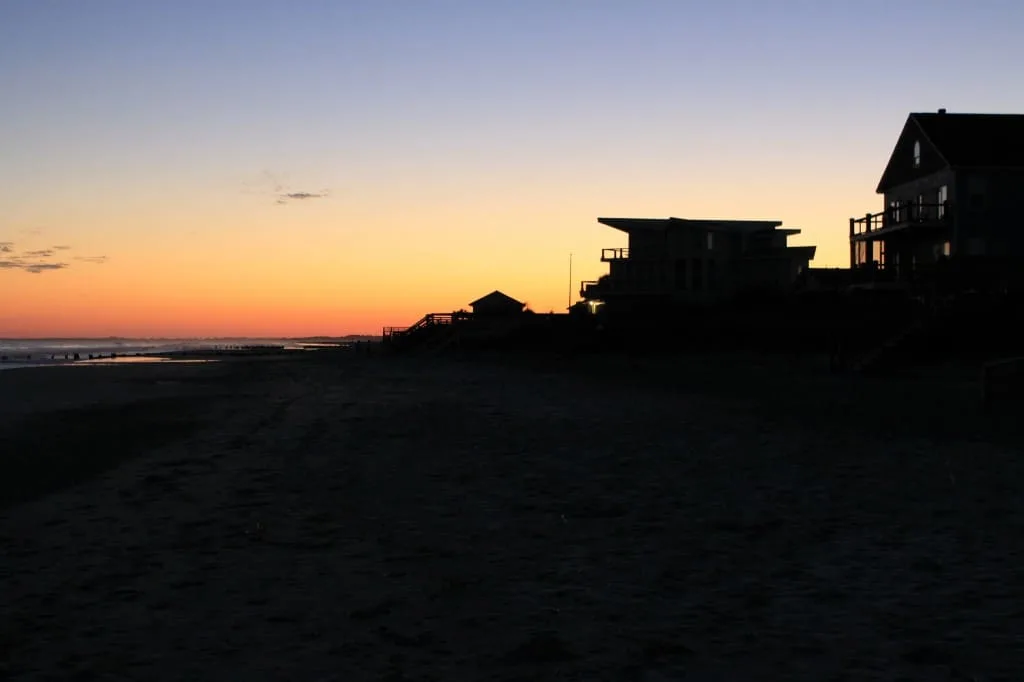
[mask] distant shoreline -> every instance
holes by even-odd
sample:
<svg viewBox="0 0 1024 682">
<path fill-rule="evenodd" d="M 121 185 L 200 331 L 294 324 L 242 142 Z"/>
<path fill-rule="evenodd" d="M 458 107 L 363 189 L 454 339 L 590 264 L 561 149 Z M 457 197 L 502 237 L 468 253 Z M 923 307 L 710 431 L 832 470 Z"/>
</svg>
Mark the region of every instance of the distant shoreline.
<svg viewBox="0 0 1024 682">
<path fill-rule="evenodd" d="M 291 345 L 279 344 L 223 344 L 166 350 L 151 350 L 91 352 L 80 350 L 53 352 L 36 352 L 22 354 L 0 355 L 0 370 L 19 370 L 49 367 L 129 365 L 138 364 L 196 363 L 200 361 L 212 361 L 232 357 L 245 357 L 254 358 L 289 355 L 319 351 L 345 349 L 351 346 L 353 342 L 321 343 L 311 342 Z"/>
</svg>

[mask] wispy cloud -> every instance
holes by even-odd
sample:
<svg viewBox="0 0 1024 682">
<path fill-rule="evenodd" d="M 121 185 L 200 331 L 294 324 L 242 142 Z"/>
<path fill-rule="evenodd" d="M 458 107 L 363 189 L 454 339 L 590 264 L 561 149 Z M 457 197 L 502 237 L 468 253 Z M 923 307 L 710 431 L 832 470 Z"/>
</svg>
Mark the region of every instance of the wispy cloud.
<svg viewBox="0 0 1024 682">
<path fill-rule="evenodd" d="M 318 192 L 308 192 L 304 191 L 292 192 L 287 192 L 279 194 L 276 203 L 281 204 L 287 204 L 293 201 L 300 201 L 325 198 L 329 196 L 328 190 L 322 190 Z"/>
<path fill-rule="evenodd" d="M 82 256 L 74 257 L 74 260 L 95 264 L 102 264 L 107 262 L 108 257 L 104 255 L 99 256 Z"/>
<path fill-rule="evenodd" d="M 69 246 L 56 246 L 49 248 L 28 250 L 19 252 L 15 247 L 14 243 L 9 241 L 0 241 L 0 270 L 12 270 L 35 274 L 65 269 L 69 267 L 69 263 L 57 260 L 58 252 L 68 250 Z"/>
<path fill-rule="evenodd" d="M 29 273 L 38 274 L 42 272 L 63 269 L 70 267 L 65 263 L 26 263 L 23 267 L 24 270 Z"/>
<path fill-rule="evenodd" d="M 243 183 L 246 193 L 268 194 L 274 197 L 276 204 L 287 204 L 293 201 L 302 201 L 327 198 L 330 194 L 329 189 L 322 189 L 317 191 L 297 190 L 292 189 L 285 178 L 269 171 L 264 171 L 257 180 Z"/>
<path fill-rule="evenodd" d="M 12 259 L 0 260 L 0 269 L 15 269 L 34 274 L 38 274 L 43 272 L 64 269 L 69 265 L 65 263 L 50 263 L 34 261 L 28 261 L 17 257 Z"/>
<path fill-rule="evenodd" d="M 327 196 L 326 193 L 295 192 L 294 192 L 283 194 L 281 198 L 288 199 L 301 200 L 321 198 Z"/>
</svg>

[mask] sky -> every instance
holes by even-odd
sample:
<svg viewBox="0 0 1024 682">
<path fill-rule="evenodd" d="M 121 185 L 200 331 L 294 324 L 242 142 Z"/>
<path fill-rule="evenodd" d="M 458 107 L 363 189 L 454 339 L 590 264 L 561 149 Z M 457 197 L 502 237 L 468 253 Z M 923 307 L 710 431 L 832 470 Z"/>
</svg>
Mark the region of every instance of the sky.
<svg viewBox="0 0 1024 682">
<path fill-rule="evenodd" d="M 874 189 L 909 111 L 1024 113 L 1024 4 L 1016 0 L 829 0 L 495 0 L 173 0 L 1 0 L 0 10 L 0 337 L 99 336 L 292 336 L 379 333 L 380 326 L 410 324 L 426 312 L 455 310 L 497 288 L 540 311 L 564 311 L 581 282 L 605 274 L 600 249 L 625 245 L 625 235 L 597 223 L 598 216 L 774 219 L 804 231 L 790 243 L 818 245 L 814 266 L 846 266 L 848 218 L 881 209 Z"/>
</svg>

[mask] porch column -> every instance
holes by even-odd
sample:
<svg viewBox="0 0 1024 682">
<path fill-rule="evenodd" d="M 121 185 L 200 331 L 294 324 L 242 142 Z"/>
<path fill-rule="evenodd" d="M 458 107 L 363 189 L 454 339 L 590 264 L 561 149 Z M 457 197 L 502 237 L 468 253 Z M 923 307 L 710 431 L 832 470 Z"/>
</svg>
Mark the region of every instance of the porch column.
<svg viewBox="0 0 1024 682">
<path fill-rule="evenodd" d="M 850 268 L 853 269 L 856 263 L 856 247 L 853 239 L 855 232 L 855 218 L 849 218 L 849 230 L 850 262 Z"/>
</svg>

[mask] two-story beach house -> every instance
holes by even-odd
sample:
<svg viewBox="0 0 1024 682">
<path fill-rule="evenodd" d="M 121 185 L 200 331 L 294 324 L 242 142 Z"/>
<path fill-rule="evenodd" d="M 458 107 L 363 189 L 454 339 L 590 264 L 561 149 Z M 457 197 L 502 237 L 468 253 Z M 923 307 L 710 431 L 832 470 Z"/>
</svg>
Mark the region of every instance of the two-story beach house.
<svg viewBox="0 0 1024 682">
<path fill-rule="evenodd" d="M 954 114 L 942 109 L 935 113 L 912 113 L 908 116 L 875 191 L 884 196 L 884 210 L 849 220 L 850 268 L 877 271 L 881 279 L 910 280 L 951 261 L 984 261 L 987 267 L 995 263 L 1024 263 L 1024 213 L 1021 202 L 1024 197 L 1024 114 Z"/>
<path fill-rule="evenodd" d="M 598 218 L 600 223 L 628 234 L 628 247 L 603 249 L 601 260 L 609 264 L 609 273 L 598 280 L 582 282 L 580 296 L 588 302 L 651 304 L 672 303 L 713 303 L 750 290 L 787 291 L 815 255 L 815 246 L 788 246 L 788 237 L 800 233 L 798 229 L 780 229 L 781 221 L 759 220 L 701 220 L 670 217 L 662 219 L 630 218 Z"/>
</svg>

